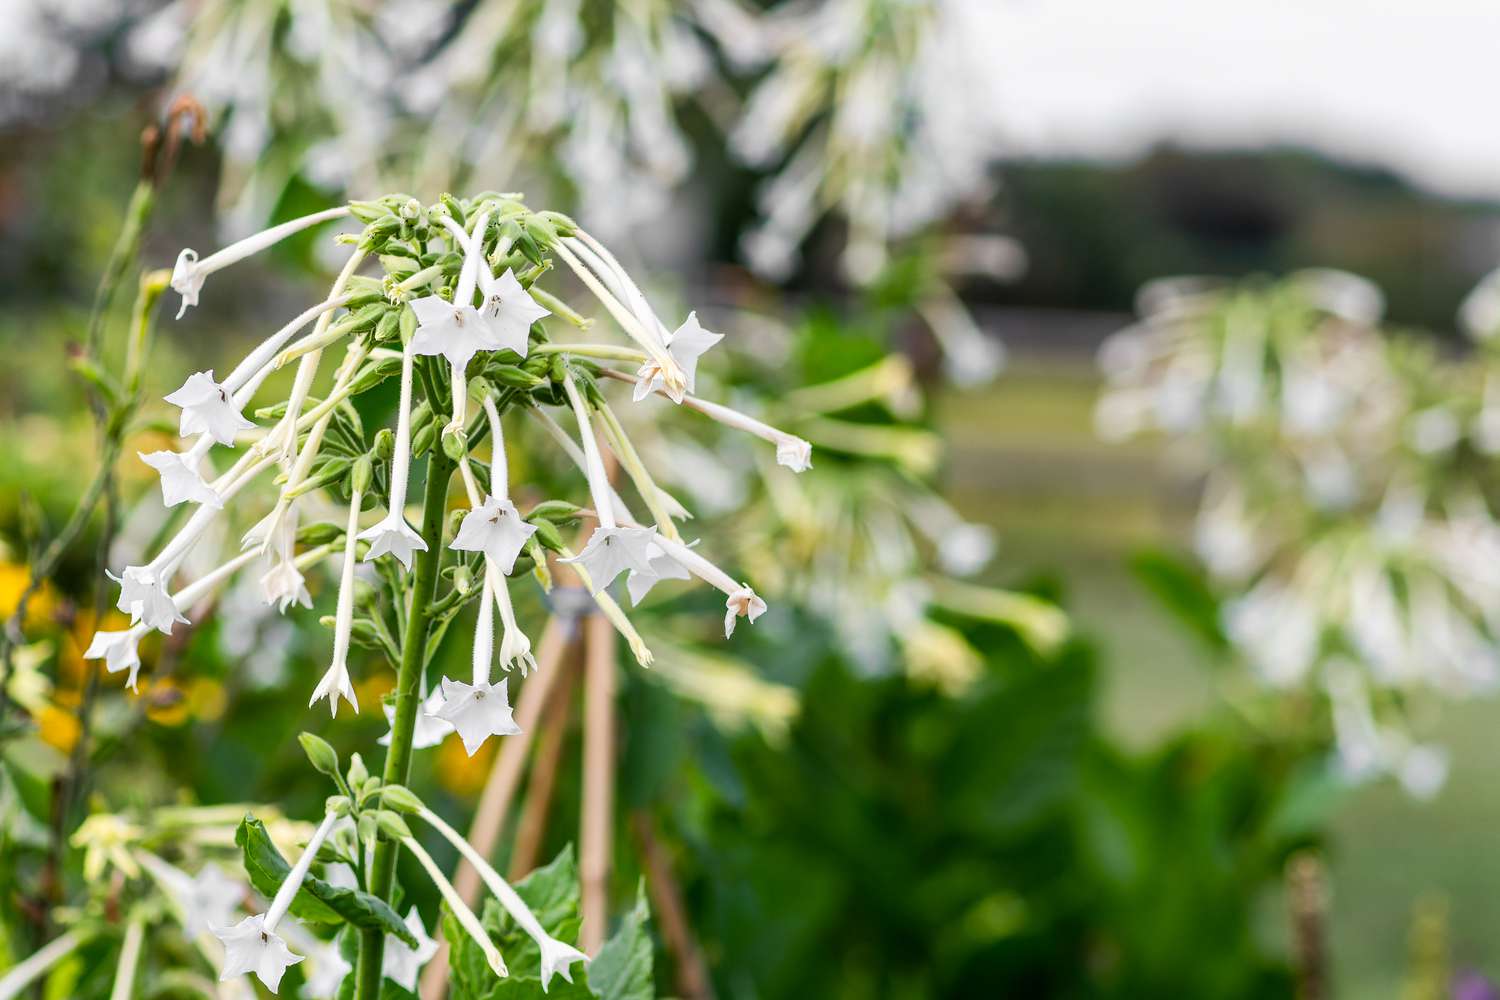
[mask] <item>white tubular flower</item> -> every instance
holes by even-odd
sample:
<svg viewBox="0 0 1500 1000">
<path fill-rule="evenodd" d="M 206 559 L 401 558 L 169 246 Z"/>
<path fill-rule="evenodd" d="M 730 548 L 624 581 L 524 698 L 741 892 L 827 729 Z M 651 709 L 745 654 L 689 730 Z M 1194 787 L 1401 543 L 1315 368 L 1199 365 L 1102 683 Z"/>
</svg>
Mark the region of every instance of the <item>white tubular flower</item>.
<svg viewBox="0 0 1500 1000">
<path fill-rule="evenodd" d="M 219 444 L 232 445 L 236 436 L 240 431 L 253 428 L 255 424 L 241 415 L 241 406 L 226 386 L 213 380 L 213 370 L 192 374 L 179 389 L 164 397 L 165 401 L 181 408 L 179 434 L 184 437 L 206 432 Z"/>
<path fill-rule="evenodd" d="M 283 939 L 275 933 L 275 927 L 288 910 L 322 844 L 338 818 L 332 813 L 327 813 L 309 841 L 304 851 L 281 885 L 267 912 L 247 917 L 234 926 L 210 928 L 225 946 L 225 963 L 220 975 L 221 982 L 252 971 L 274 994 L 287 967 L 303 961 L 303 957 L 292 953 Z"/>
<path fill-rule="evenodd" d="M 106 574 L 122 586 L 116 609 L 130 614 L 134 624 L 140 624 L 170 635 L 175 624 L 188 622 L 166 591 L 165 583 L 158 571 L 150 566 L 128 566 L 121 577 Z"/>
<path fill-rule="evenodd" d="M 765 612 L 767 607 L 763 599 L 759 598 L 748 584 L 738 583 L 721 569 L 686 545 L 658 536 L 656 542 L 662 551 L 693 574 L 726 594 L 725 639 L 732 636 L 738 617 L 747 617 L 752 624 Z"/>
<path fill-rule="evenodd" d="M 491 339 L 500 346 L 494 349 L 510 349 L 523 358 L 528 354 L 530 328 L 537 321 L 551 315 L 551 311 L 538 304 L 509 269 L 497 277 L 491 276 L 487 264 L 479 270 L 479 286 L 484 300 L 479 309 L 480 316 L 487 323 Z"/>
<path fill-rule="evenodd" d="M 578 555 L 558 560 L 567 564 L 580 563 L 590 576 L 592 592 L 596 595 L 607 588 L 620 573 L 629 570 L 650 572 L 646 549 L 655 533 L 649 529 L 638 527 L 619 527 L 614 516 L 612 496 L 587 409 L 570 374 L 564 381 L 564 387 L 576 416 L 585 457 L 585 469 L 599 525 L 591 535 L 583 550 Z"/>
<path fill-rule="evenodd" d="M 101 630 L 96 632 L 83 655 L 86 660 L 104 658 L 107 672 L 116 673 L 122 670 L 129 670 L 126 686 L 131 690 L 135 689 L 141 662 L 137 645 L 148 629 L 140 626 L 125 630 L 111 631 Z"/>
<path fill-rule="evenodd" d="M 350 295 L 336 293 L 328 299 L 305 310 L 263 341 L 242 360 L 224 380 L 223 386 L 238 397 L 240 388 L 263 381 L 276 366 L 273 362 L 278 352 L 294 335 L 310 322 L 345 305 L 351 299 Z"/>
<path fill-rule="evenodd" d="M 292 605 L 310 608 L 312 603 L 303 575 L 297 567 L 294 554 L 298 523 L 298 505 L 292 504 L 272 528 L 264 544 L 271 564 L 270 568 L 259 580 L 264 601 L 269 605 L 274 604 L 282 615 Z"/>
<path fill-rule="evenodd" d="M 203 455 L 196 446 L 183 453 L 167 450 L 138 454 L 141 460 L 159 473 L 164 505 L 170 507 L 188 501 L 215 508 L 222 508 L 222 502 L 218 495 L 203 479 L 197 470 L 197 464 Z"/>
<path fill-rule="evenodd" d="M 392 554 L 409 572 L 414 551 L 427 551 L 427 544 L 407 522 L 404 513 L 410 465 L 410 417 L 413 371 L 413 352 L 409 346 L 403 352 L 399 407 L 391 469 L 389 505 L 388 513 L 382 521 L 361 533 L 358 537 L 371 543 L 364 560 L 368 563 L 384 553 Z"/>
<path fill-rule="evenodd" d="M 472 664 L 473 668 L 472 683 L 467 684 L 444 677 L 441 683 L 444 704 L 432 714 L 456 728 L 468 754 L 472 756 L 490 736 L 516 735 L 521 732 L 508 701 L 507 682 L 503 681 L 497 685 L 490 683 L 490 664 L 493 657 L 493 635 L 494 595 L 490 574 L 486 573 L 482 591 L 474 642 Z"/>
<path fill-rule="evenodd" d="M 450 548 L 460 551 L 483 552 L 500 572 L 508 576 L 512 571 L 517 557 L 537 528 L 523 519 L 510 500 L 490 494 L 479 506 L 470 510 L 463 519 Z"/>
<path fill-rule="evenodd" d="M 508 700 L 507 681 L 503 680 L 498 684 L 483 682 L 467 684 L 444 677 L 442 683 L 443 705 L 433 714 L 451 725 L 458 733 L 469 756 L 473 755 L 490 736 L 518 735 L 522 731 L 515 721 Z"/>
<path fill-rule="evenodd" d="M 274 244 L 287 237 L 319 223 L 342 217 L 349 213 L 348 207 L 342 206 L 306 216 L 269 228 L 230 245 L 201 260 L 193 249 L 187 248 L 180 252 L 170 280 L 171 287 L 183 297 L 177 318 L 181 318 L 189 306 L 197 306 L 202 287 L 209 275 L 248 257 Z"/>
<path fill-rule="evenodd" d="M 668 381 L 659 364 L 654 360 L 649 360 L 638 369 L 633 399 L 638 402 L 653 392 L 662 391 L 677 404 L 683 402 L 686 394 L 694 391 L 698 359 L 722 339 L 723 335 L 703 330 L 694 311 L 688 317 L 667 340 L 667 349 L 681 373 L 680 380 Z"/>
<path fill-rule="evenodd" d="M 508 971 L 498 949 L 485 931 L 481 923 L 470 907 L 466 904 L 425 849 L 413 837 L 405 837 L 400 843 L 414 855 L 432 880 L 459 923 L 484 952 L 487 963 L 496 976 L 503 977 L 508 976 Z"/>
<path fill-rule="evenodd" d="M 633 605 L 637 605 L 658 582 L 665 579 L 687 580 L 692 576 L 686 568 L 665 553 L 654 538 L 647 547 L 648 572 L 632 570 L 627 577 L 627 588 Z"/>
<path fill-rule="evenodd" d="M 437 953 L 438 943 L 429 936 L 423 924 L 418 909 L 413 905 L 404 921 L 407 928 L 417 940 L 418 944 L 415 950 L 393 935 L 387 935 L 382 962 L 382 977 L 390 979 L 409 992 L 416 992 L 419 971 Z"/>
<path fill-rule="evenodd" d="M 127 687 L 134 691 L 141 662 L 138 653 L 138 644 L 152 626 L 143 621 L 127 630 L 96 632 L 84 654 L 85 659 L 106 659 L 106 670 L 112 673 L 128 669 Z M 242 554 L 220 566 L 183 588 L 175 595 L 166 599 L 172 606 L 178 620 L 186 621 L 181 613 L 250 561 L 254 554 Z M 133 569 L 138 574 L 151 572 L 147 567 L 131 567 L 126 570 L 126 577 L 130 577 Z M 127 595 L 126 588 L 122 587 L 122 603 Z M 131 592 L 139 585 L 132 583 Z"/>
<path fill-rule="evenodd" d="M 420 709 L 415 722 L 412 739 L 413 749 L 427 749 L 438 745 L 454 730 L 451 724 L 435 714 L 444 704 L 442 689 L 436 688 L 429 692 L 422 693 Z M 389 727 L 394 725 L 395 705 L 384 705 L 383 709 Z M 393 732 L 389 731 L 376 741 L 383 746 L 389 746 Z"/>
<path fill-rule="evenodd" d="M 492 567 L 489 571 L 497 577 L 494 582 L 494 596 L 501 613 L 503 633 L 500 654 L 502 667 L 507 670 L 519 666 L 523 677 L 531 670 L 538 669 L 529 638 L 518 625 L 510 598 L 505 578 Z"/>
<path fill-rule="evenodd" d="M 302 996 L 311 1000 L 335 1000 L 344 981 L 353 968 L 341 953 L 337 940 L 325 941 L 304 933 L 294 938 L 294 943 L 305 952 L 308 963 L 305 968 Z M 391 946 L 388 938 L 387 949 Z"/>
<path fill-rule="evenodd" d="M 467 243 L 467 251 L 451 303 L 434 294 L 414 300 L 410 305 L 418 320 L 418 327 L 409 345 L 410 351 L 422 355 L 440 355 L 446 358 L 458 373 L 462 373 L 475 353 L 481 350 L 495 350 L 501 347 L 489 320 L 472 305 L 479 268 L 488 266 L 482 262 L 482 232 L 490 215 L 484 212 L 476 222 L 476 237 Z M 455 399 L 464 391 L 461 378 L 454 385 Z"/>
<path fill-rule="evenodd" d="M 572 983 L 570 966 L 576 961 L 589 962 L 589 956 L 578 949 L 554 938 L 548 934 L 523 900 L 479 852 L 437 815 L 424 806 L 416 813 L 447 839 L 474 867 L 486 885 L 519 926 L 536 942 L 540 952 L 540 966 L 542 989 L 546 992 L 553 974 L 560 974 L 568 982 Z"/>
<path fill-rule="evenodd" d="M 358 706 L 348 672 L 347 659 L 352 630 L 356 552 L 356 540 L 361 494 L 355 489 L 351 498 L 345 536 L 345 547 L 335 620 L 334 650 L 331 664 L 315 690 L 309 702 L 309 707 L 325 696 L 329 702 L 331 716 L 336 716 L 339 696 L 345 697 L 357 713 Z"/>
<path fill-rule="evenodd" d="M 778 464 L 799 473 L 811 469 L 811 444 L 806 440 L 773 427 L 729 407 L 688 394 L 680 401 L 685 405 L 725 425 L 754 435 L 775 445 Z M 608 368 L 601 374 L 610 375 Z M 629 378 L 622 375 L 612 377 Z"/>
<path fill-rule="evenodd" d="M 173 905 L 180 924 L 190 939 L 214 927 L 228 926 L 244 895 L 244 885 L 213 862 L 208 862 L 194 875 L 190 875 L 148 851 L 138 849 L 134 856 L 163 890 Z"/>
<path fill-rule="evenodd" d="M 648 528 L 636 527 L 600 527 L 595 528 L 584 548 L 574 557 L 558 559 L 560 563 L 581 565 L 589 575 L 594 595 L 606 590 L 619 574 L 628 571 L 650 574 L 649 548 L 652 542 L 661 539 L 660 535 Z"/>
</svg>

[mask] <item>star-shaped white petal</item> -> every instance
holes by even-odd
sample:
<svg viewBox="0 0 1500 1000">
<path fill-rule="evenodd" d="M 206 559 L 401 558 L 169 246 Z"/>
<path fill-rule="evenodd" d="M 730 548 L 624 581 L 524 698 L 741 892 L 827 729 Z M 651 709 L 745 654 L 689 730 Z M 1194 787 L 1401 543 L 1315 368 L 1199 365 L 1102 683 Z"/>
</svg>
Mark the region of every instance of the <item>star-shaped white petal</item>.
<svg viewBox="0 0 1500 1000">
<path fill-rule="evenodd" d="M 277 605 L 278 612 L 284 614 L 290 606 L 300 606 L 309 609 L 312 605 L 311 598 L 306 585 L 304 576 L 291 560 L 277 560 L 260 579 L 261 592 L 267 605 Z"/>
<path fill-rule="evenodd" d="M 346 663 L 341 658 L 333 662 L 323 676 L 309 701 L 309 708 L 320 699 L 326 697 L 329 702 L 331 716 L 335 718 L 340 696 L 349 702 L 355 712 L 359 711 Z"/>
<path fill-rule="evenodd" d="M 301 945 L 308 953 L 309 964 L 305 976 L 302 995 L 310 1000 L 335 1000 L 344 980 L 353 967 L 343 956 L 336 941 L 324 941 L 314 938 L 310 947 L 306 942 Z"/>
<path fill-rule="evenodd" d="M 303 957 L 292 953 L 282 938 L 264 927 L 265 916 L 258 914 L 248 917 L 231 927 L 214 928 L 213 933 L 224 943 L 226 955 L 219 981 L 225 981 L 247 973 L 253 973 L 275 994 L 286 968 L 303 961 Z"/>
<path fill-rule="evenodd" d="M 132 566 L 126 568 L 121 577 L 108 576 L 121 584 L 121 592 L 117 602 L 118 609 L 131 615 L 133 623 L 141 623 L 170 635 L 175 623 L 189 621 L 179 611 L 174 601 L 166 592 L 165 587 L 155 570 L 147 566 Z"/>
<path fill-rule="evenodd" d="M 726 601 L 725 630 L 726 639 L 731 637 L 738 617 L 747 617 L 752 624 L 766 611 L 767 607 L 763 599 L 759 598 L 746 583 L 729 596 Z"/>
<path fill-rule="evenodd" d="M 489 325 L 470 304 L 457 305 L 434 295 L 414 300 L 410 305 L 418 319 L 418 328 L 412 338 L 410 348 L 415 355 L 441 355 L 460 370 L 465 369 L 474 354 L 481 350 L 496 350 L 490 334 Z"/>
<path fill-rule="evenodd" d="M 694 391 L 697 365 L 699 358 L 722 339 L 723 335 L 713 333 L 702 328 L 693 311 L 671 336 L 667 343 L 668 352 L 679 370 L 671 379 L 665 376 L 658 361 L 648 360 L 639 370 L 633 397 L 638 402 L 656 390 L 663 390 L 674 402 L 681 403 L 685 394 Z"/>
<path fill-rule="evenodd" d="M 491 495 L 465 515 L 450 547 L 456 550 L 484 552 L 501 572 L 508 576 L 512 571 L 517 557 L 537 528 L 523 519 L 509 499 L 497 498 Z"/>
<path fill-rule="evenodd" d="M 776 450 L 776 457 L 778 464 L 788 468 L 797 473 L 805 472 L 812 467 L 811 456 L 811 444 L 803 439 L 789 435 L 777 441 Z"/>
<path fill-rule="evenodd" d="M 543 991 L 547 992 L 551 977 L 559 973 L 566 982 L 572 983 L 570 965 L 578 960 L 587 963 L 591 960 L 583 951 L 554 938 L 549 937 L 539 941 L 540 959 L 540 974 Z"/>
<path fill-rule="evenodd" d="M 627 578 L 627 588 L 633 605 L 638 605 L 655 584 L 664 579 L 686 580 L 691 578 L 689 571 L 669 555 L 653 541 L 647 547 L 648 571 L 632 570 Z"/>
<path fill-rule="evenodd" d="M 468 754 L 472 756 L 489 736 L 518 735 L 522 731 L 515 721 L 508 700 L 507 681 L 503 680 L 498 684 L 469 684 L 444 677 L 442 683 L 443 705 L 433 714 L 451 724 L 458 732 Z"/>
<path fill-rule="evenodd" d="M 529 330 L 533 323 L 551 314 L 549 310 L 537 303 L 509 269 L 497 277 L 488 277 L 489 269 L 487 265 L 479 267 L 479 281 L 484 300 L 478 311 L 487 325 L 490 340 L 495 346 L 488 349 L 510 349 L 524 358 L 527 354 L 529 343 Z"/>
<path fill-rule="evenodd" d="M 404 921 L 407 928 L 417 940 L 419 946 L 415 950 L 393 935 L 387 935 L 382 962 L 382 974 L 410 992 L 415 992 L 420 969 L 435 955 L 439 945 L 426 931 L 417 908 L 413 905 Z"/>
<path fill-rule="evenodd" d="M 441 689 L 434 689 L 424 699 L 418 711 L 413 733 L 412 744 L 414 749 L 427 749 L 438 745 L 454 730 L 452 725 L 434 714 L 445 703 Z M 382 707 L 389 726 L 394 724 L 395 707 L 389 704 Z M 385 735 L 379 738 L 377 742 L 383 746 L 390 746 L 392 733 L 388 731 Z"/>
<path fill-rule="evenodd" d="M 211 371 L 192 374 L 179 389 L 165 397 L 165 401 L 181 408 L 179 434 L 184 437 L 206 432 L 219 444 L 232 445 L 238 432 L 255 427 L 252 422 L 244 418 L 231 393 L 215 380 Z"/>
<path fill-rule="evenodd" d="M 125 685 L 133 691 L 136 687 L 137 677 L 141 663 L 138 651 L 139 635 L 135 629 L 113 631 L 101 630 L 95 633 L 84 655 L 85 659 L 104 659 L 107 672 L 114 673 L 124 670 L 130 671 Z"/>
<path fill-rule="evenodd" d="M 218 495 L 202 478 L 196 469 L 187 462 L 183 454 L 168 449 L 149 453 L 137 453 L 144 463 L 159 472 L 164 503 L 168 508 L 187 501 L 205 505 L 217 509 L 222 508 L 222 501 Z"/>
<path fill-rule="evenodd" d="M 180 319 L 188 307 L 198 305 L 199 295 L 207 276 L 197 268 L 198 254 L 190 248 L 184 248 L 179 254 L 170 279 L 171 287 L 181 295 L 182 301 L 176 318 Z"/>
<path fill-rule="evenodd" d="M 414 551 L 427 551 L 427 544 L 415 530 L 410 527 L 400 511 L 391 511 L 383 520 L 361 532 L 356 538 L 370 542 L 364 561 L 369 562 L 385 554 L 393 555 L 409 572 Z"/>
<path fill-rule="evenodd" d="M 595 529 L 583 550 L 573 557 L 558 560 L 563 563 L 580 564 L 589 574 L 594 595 L 606 589 L 620 573 L 630 570 L 646 573 L 651 572 L 648 555 L 648 548 L 655 533 L 651 529 L 635 527 L 622 527 L 608 528 L 600 527 Z"/>
</svg>

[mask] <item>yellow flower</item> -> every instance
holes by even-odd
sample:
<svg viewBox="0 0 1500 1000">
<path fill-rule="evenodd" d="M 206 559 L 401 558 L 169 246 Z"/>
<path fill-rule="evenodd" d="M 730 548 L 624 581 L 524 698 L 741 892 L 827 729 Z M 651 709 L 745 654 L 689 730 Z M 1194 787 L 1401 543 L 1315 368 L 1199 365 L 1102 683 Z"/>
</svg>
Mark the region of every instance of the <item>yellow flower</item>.
<svg viewBox="0 0 1500 1000">
<path fill-rule="evenodd" d="M 473 797 L 482 789 L 490 772 L 498 740 L 486 741 L 472 757 L 465 752 L 462 742 L 450 737 L 440 745 L 437 770 L 438 780 L 447 790 L 460 797 Z"/>
<path fill-rule="evenodd" d="M 35 717 L 38 727 L 40 739 L 64 753 L 70 753 L 76 744 L 80 734 L 79 721 L 74 713 L 49 704 L 41 707 Z"/>
<path fill-rule="evenodd" d="M 30 571 L 27 566 L 9 562 L 0 562 L 0 619 L 9 619 L 15 611 L 20 598 L 30 581 Z M 25 627 L 34 628 L 53 618 L 57 606 L 56 593 L 45 580 L 42 585 L 31 597 L 28 603 Z"/>
<path fill-rule="evenodd" d="M 141 696 L 145 699 L 146 715 L 149 720 L 160 725 L 176 727 L 183 724 L 189 719 L 191 714 L 188 696 L 181 686 L 168 677 L 142 685 L 144 689 Z"/>
</svg>

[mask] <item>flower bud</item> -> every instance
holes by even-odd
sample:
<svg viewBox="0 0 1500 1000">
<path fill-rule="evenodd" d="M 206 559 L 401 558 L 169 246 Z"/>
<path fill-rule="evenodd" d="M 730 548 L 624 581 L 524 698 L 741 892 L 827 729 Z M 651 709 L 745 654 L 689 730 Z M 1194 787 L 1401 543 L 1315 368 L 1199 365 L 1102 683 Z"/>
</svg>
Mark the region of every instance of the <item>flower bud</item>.
<svg viewBox="0 0 1500 1000">
<path fill-rule="evenodd" d="M 351 810 L 351 802 L 346 796 L 338 795 L 327 797 L 325 804 L 325 811 L 339 817 L 347 816 Z"/>
<path fill-rule="evenodd" d="M 418 322 L 415 312 L 408 306 L 400 311 L 399 326 L 400 339 L 403 346 L 409 343 L 417 328 Z"/>
<path fill-rule="evenodd" d="M 548 549 L 557 552 L 562 552 L 564 545 L 562 537 L 553 523 L 545 519 L 527 520 L 537 528 L 533 537 Z"/>
<path fill-rule="evenodd" d="M 539 502 L 526 515 L 526 519 L 541 518 L 556 521 L 574 520 L 580 516 L 582 508 L 568 501 L 559 499 L 553 499 Z"/>
<path fill-rule="evenodd" d="M 367 769 L 360 754 L 356 752 L 351 757 L 351 761 L 346 776 L 351 788 L 359 788 L 369 776 Z"/>
<path fill-rule="evenodd" d="M 351 480 L 352 489 L 357 493 L 363 494 L 369 490 L 373 474 L 372 464 L 368 456 L 361 456 L 353 465 Z"/>
<path fill-rule="evenodd" d="M 467 436 L 464 429 L 455 427 L 446 427 L 442 433 L 441 441 L 444 454 L 451 460 L 457 462 L 463 459 L 467 452 Z"/>
<path fill-rule="evenodd" d="M 375 459 L 384 462 L 390 461 L 394 453 L 394 433 L 391 428 L 387 427 L 377 432 L 375 436 L 371 453 Z"/>
<path fill-rule="evenodd" d="M 393 809 L 406 813 L 417 813 L 423 806 L 421 800 L 409 789 L 402 785 L 394 784 L 385 787 L 382 791 L 383 802 Z"/>
<path fill-rule="evenodd" d="M 337 753 L 329 743 L 316 735 L 307 732 L 303 732 L 298 735 L 298 740 L 314 769 L 325 775 L 336 778 L 339 770 L 339 762 Z"/>
<path fill-rule="evenodd" d="M 374 812 L 379 831 L 390 839 L 399 841 L 411 837 L 411 832 L 406 823 L 399 814 L 391 810 L 381 809 Z"/>
<path fill-rule="evenodd" d="M 344 530 L 342 526 L 328 522 L 317 522 L 303 526 L 298 530 L 296 538 L 297 542 L 303 545 L 314 546 L 332 543 L 343 536 Z"/>
</svg>

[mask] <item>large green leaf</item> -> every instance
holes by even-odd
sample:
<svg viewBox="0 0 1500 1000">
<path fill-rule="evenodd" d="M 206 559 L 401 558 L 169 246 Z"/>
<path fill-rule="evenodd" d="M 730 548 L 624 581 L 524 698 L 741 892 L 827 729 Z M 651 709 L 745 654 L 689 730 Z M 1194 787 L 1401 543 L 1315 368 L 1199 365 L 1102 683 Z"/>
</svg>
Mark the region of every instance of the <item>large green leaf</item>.
<svg viewBox="0 0 1500 1000">
<path fill-rule="evenodd" d="M 638 886 L 636 904 L 612 937 L 604 944 L 588 969 L 589 984 L 595 994 L 603 1000 L 651 1000 L 654 996 L 654 950 L 649 927 L 650 913 L 643 880 Z"/>
<path fill-rule="evenodd" d="M 392 908 L 377 897 L 356 889 L 334 886 L 309 874 L 303 882 L 291 905 L 290 912 L 301 919 L 320 924 L 337 924 L 346 922 L 360 928 L 381 930 L 395 936 L 412 947 L 416 947 L 416 940 Z M 236 843 L 241 848 L 245 869 L 256 891 L 269 898 L 274 896 L 291 868 L 275 846 L 261 821 L 246 815 L 236 833 Z"/>
</svg>

